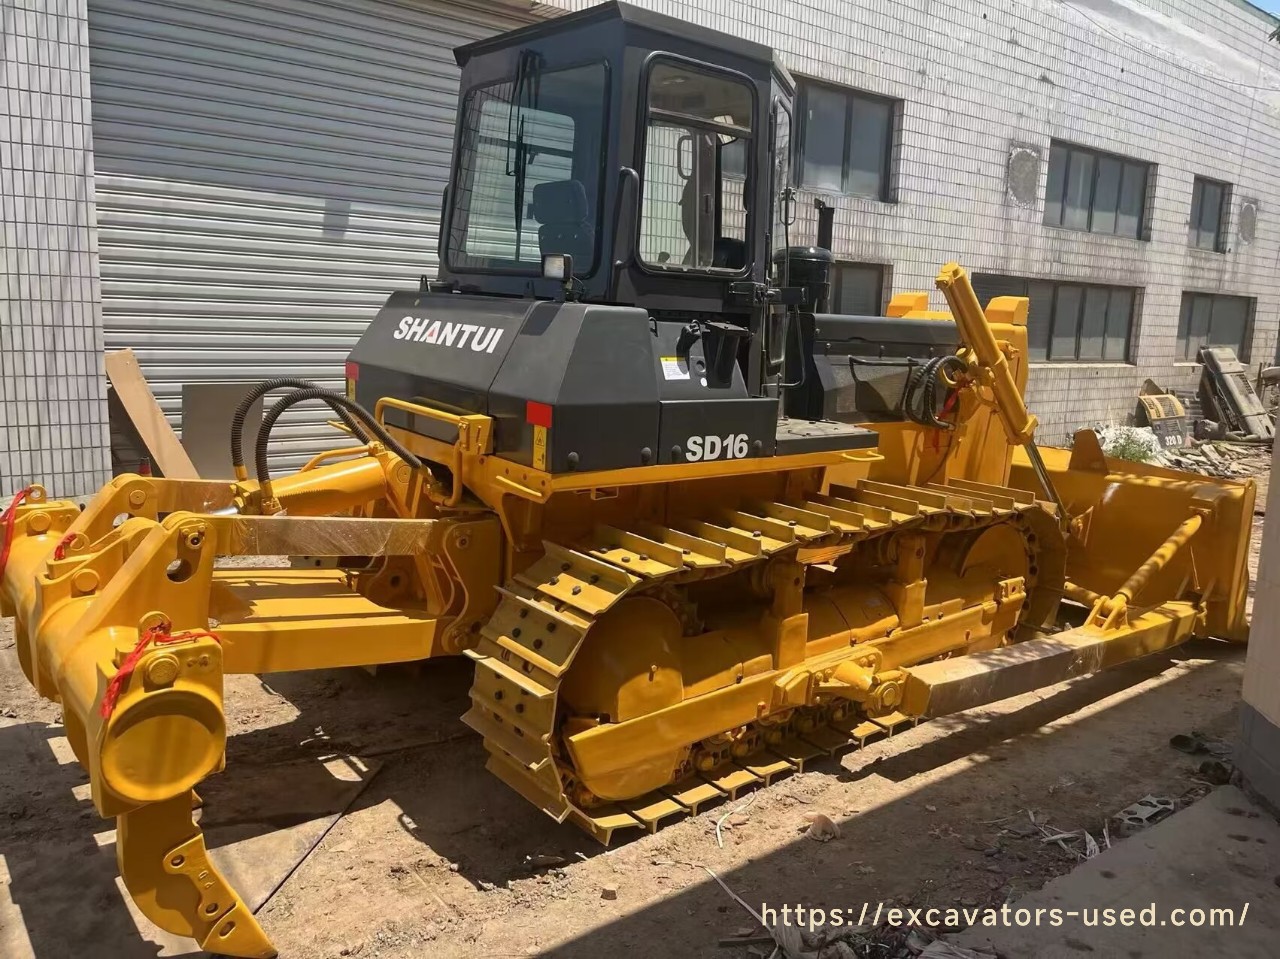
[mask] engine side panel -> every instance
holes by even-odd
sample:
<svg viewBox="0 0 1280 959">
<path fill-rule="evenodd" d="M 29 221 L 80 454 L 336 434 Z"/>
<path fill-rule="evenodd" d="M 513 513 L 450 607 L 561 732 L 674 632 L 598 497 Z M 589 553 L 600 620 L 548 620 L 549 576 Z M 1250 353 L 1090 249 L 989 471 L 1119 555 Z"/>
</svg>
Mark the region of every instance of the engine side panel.
<svg viewBox="0 0 1280 959">
<path fill-rule="evenodd" d="M 960 338 L 955 324 L 944 320 L 821 314 L 800 314 L 805 367 L 802 387 L 787 391 L 787 413 L 792 416 L 855 423 L 902 419 L 901 403 L 911 363 L 957 352 Z M 797 368 L 788 375 L 793 380 L 799 378 Z"/>
<path fill-rule="evenodd" d="M 393 292 L 348 357 L 348 376 L 355 372 L 355 399 L 372 410 L 378 399 L 387 396 L 409 400 L 418 397 L 430 399 L 434 404 L 455 412 L 486 413 L 493 380 L 514 343 L 530 307 L 530 301 L 457 294 Z M 387 420 L 402 426 L 394 416 Z"/>
<path fill-rule="evenodd" d="M 394 293 L 350 355 L 349 374 L 354 374 L 356 399 L 370 409 L 384 396 L 424 403 L 452 412 L 486 414 L 494 419 L 493 454 L 548 473 L 625 469 L 652 465 L 774 456 L 777 443 L 777 399 L 749 397 L 737 359 L 740 333 L 728 323 L 711 330 L 682 322 L 654 319 L 646 310 L 633 307 L 436 293 Z M 453 425 L 390 408 L 384 412 L 388 424 L 447 442 L 457 439 Z M 875 437 L 836 437 L 839 448 L 870 445 Z"/>
</svg>

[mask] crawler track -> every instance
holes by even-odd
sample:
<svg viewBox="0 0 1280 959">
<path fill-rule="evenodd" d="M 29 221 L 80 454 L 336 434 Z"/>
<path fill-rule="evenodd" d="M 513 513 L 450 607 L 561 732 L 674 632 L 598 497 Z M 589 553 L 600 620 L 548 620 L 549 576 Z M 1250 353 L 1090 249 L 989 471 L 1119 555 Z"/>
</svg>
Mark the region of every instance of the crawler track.
<svg viewBox="0 0 1280 959">
<path fill-rule="evenodd" d="M 683 770 L 670 784 L 630 800 L 600 804 L 575 803 L 574 773 L 558 745 L 558 693 L 579 649 L 598 619 L 623 598 L 743 570 L 781 556 L 815 563 L 856 542 L 913 528 L 961 533 L 1007 523 L 1022 531 L 1029 558 L 1028 599 L 1035 593 L 1037 537 L 1057 528 L 1049 506 L 1023 491 L 960 481 L 944 486 L 912 487 L 864 481 L 798 502 L 758 503 L 701 520 L 686 520 L 669 527 L 639 524 L 632 530 L 598 526 L 589 542 L 570 545 L 546 542 L 544 556 L 500 587 L 501 600 L 470 655 L 476 662 L 471 706 L 463 720 L 484 737 L 489 770 L 560 822 L 569 817 L 607 844 L 618 829 L 655 829 L 666 819 L 697 812 L 702 805 L 733 797 L 742 789 L 802 770 L 807 762 L 876 741 L 918 721 L 902 714 L 866 718 L 844 699 L 792 710 L 784 721 L 735 727 L 732 743 L 702 740 L 702 762 Z"/>
</svg>

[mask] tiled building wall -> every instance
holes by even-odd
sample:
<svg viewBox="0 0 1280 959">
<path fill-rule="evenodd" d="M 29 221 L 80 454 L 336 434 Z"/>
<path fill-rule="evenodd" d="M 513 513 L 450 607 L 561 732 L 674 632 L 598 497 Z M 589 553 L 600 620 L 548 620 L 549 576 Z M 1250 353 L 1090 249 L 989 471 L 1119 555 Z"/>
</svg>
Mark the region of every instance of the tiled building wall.
<svg viewBox="0 0 1280 959">
<path fill-rule="evenodd" d="M 1170 387 L 1190 387 L 1199 379 L 1198 366 L 1174 362 L 1181 293 L 1188 289 L 1257 297 L 1251 360 L 1269 365 L 1276 351 L 1280 299 L 1280 45 L 1266 41 L 1276 22 L 1238 0 L 987 0 L 933 0 L 637 0 L 645 7 L 772 45 L 794 74 L 903 100 L 895 203 L 836 196 L 835 253 L 842 259 L 890 264 L 893 291 L 931 290 L 938 266 L 952 258 L 975 271 L 1138 286 L 1143 290 L 1129 364 L 1035 364 L 1029 396 L 1047 441 L 1063 440 L 1077 426 L 1128 416 L 1144 377 Z M 1149 241 L 1047 228 L 1042 222 L 1050 139 L 1061 139 L 1157 164 Z M 1227 254 L 1189 249 L 1186 235 L 1196 174 L 1233 183 Z M 1007 173 L 1011 150 L 1029 147 L 1041 155 L 1035 203 L 1021 206 L 1009 196 Z M 1259 199 L 1256 237 L 1246 245 L 1237 234 L 1241 198 Z M 810 202 L 801 202 L 798 234 L 811 239 L 817 230 Z M 582 9 L 592 0 L 551 0 L 564 9 Z"/>
<path fill-rule="evenodd" d="M 31 482 L 40 482 L 56 497 L 89 494 L 109 478 L 103 347 L 95 225 L 86 0 L 0 0 L 0 39 L 2 43 L 3 97 L 0 101 L 0 221 L 3 231 L 3 266 L 0 270 L 0 498 Z"/>
</svg>

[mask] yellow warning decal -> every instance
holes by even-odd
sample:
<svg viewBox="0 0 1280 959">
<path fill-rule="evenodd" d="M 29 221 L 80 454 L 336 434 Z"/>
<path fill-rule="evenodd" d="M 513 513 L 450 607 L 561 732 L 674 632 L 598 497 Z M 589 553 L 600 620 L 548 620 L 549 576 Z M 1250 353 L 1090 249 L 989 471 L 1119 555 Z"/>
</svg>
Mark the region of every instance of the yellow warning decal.
<svg viewBox="0 0 1280 959">
<path fill-rule="evenodd" d="M 545 471 L 547 459 L 547 437 L 548 431 L 545 426 L 535 425 L 533 429 L 533 465 L 535 469 Z"/>
</svg>

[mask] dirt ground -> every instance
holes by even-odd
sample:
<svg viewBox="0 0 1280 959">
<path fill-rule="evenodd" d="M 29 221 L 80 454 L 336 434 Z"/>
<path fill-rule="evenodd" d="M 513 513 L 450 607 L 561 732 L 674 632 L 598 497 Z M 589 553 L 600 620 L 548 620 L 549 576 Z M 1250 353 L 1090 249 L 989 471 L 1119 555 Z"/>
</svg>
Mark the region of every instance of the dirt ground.
<svg viewBox="0 0 1280 959">
<path fill-rule="evenodd" d="M 1194 759 L 1168 747 L 1170 736 L 1194 730 L 1231 741 L 1235 733 L 1244 648 L 1220 643 L 1199 643 L 1105 673 L 930 723 L 644 836 L 604 850 L 570 826 L 558 826 L 485 771 L 480 741 L 457 719 L 466 708 L 470 669 L 464 660 L 370 674 L 360 670 L 227 677 L 228 783 L 250 771 L 278 777 L 278 791 L 287 798 L 299 760 L 344 753 L 382 764 L 369 786 L 258 914 L 284 957 L 597 957 L 620 951 L 636 957 L 744 957 L 743 948 L 725 949 L 717 941 L 754 925 L 747 913 L 707 874 L 711 870 L 750 905 L 856 906 L 888 899 L 911 906 L 1001 904 L 1073 868 L 1081 842 L 1046 843 L 1027 815 L 1062 831 L 1086 829 L 1099 843 L 1118 836 L 1111 815 L 1149 794 L 1188 803 L 1206 792 Z M 11 929 L 0 928 L 0 942 L 38 959 L 80 954 L 89 943 L 74 940 L 51 906 L 70 897 L 93 915 L 92 954 L 138 957 L 176 954 L 133 932 L 119 888 L 79 876 L 71 853 L 109 877 L 112 835 L 86 802 L 85 776 L 57 745 L 59 708 L 36 698 L 18 669 L 9 620 L 0 637 L 0 740 L 21 734 L 51 744 L 59 763 L 42 747 L 5 751 L 9 766 L 0 776 L 0 905 Z M 800 831 L 814 811 L 832 817 L 842 834 L 826 844 L 808 840 Z M 530 870 L 530 856 L 557 857 L 563 865 Z"/>
</svg>

